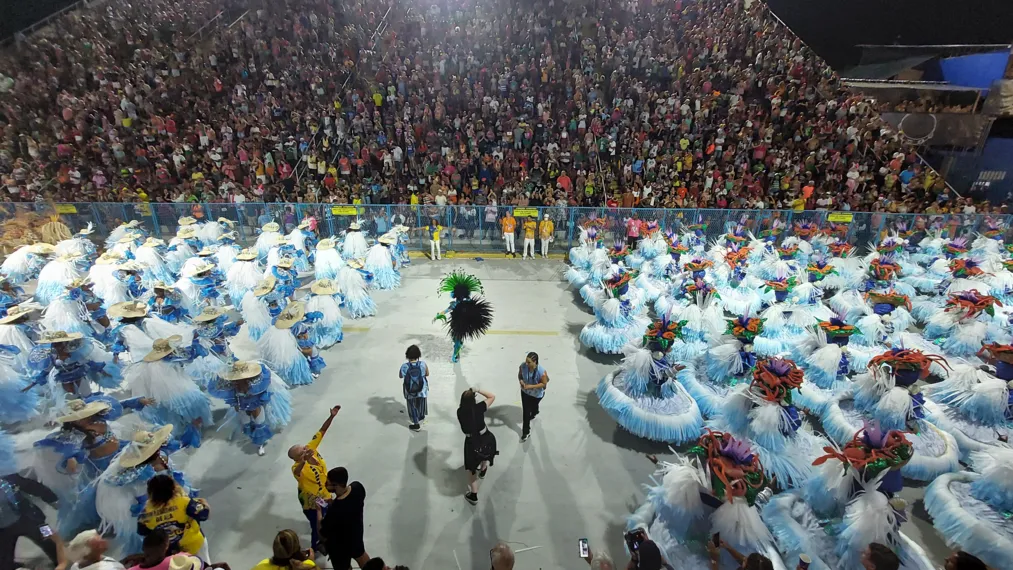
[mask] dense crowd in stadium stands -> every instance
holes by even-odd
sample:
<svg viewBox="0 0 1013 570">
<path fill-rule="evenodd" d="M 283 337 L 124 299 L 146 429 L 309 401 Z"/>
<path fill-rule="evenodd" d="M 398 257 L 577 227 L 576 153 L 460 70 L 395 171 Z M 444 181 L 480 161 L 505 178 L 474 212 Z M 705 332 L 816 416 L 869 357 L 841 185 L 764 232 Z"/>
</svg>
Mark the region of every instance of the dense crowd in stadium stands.
<svg viewBox="0 0 1013 570">
<path fill-rule="evenodd" d="M 110 201 L 289 202 L 647 206 L 652 207 L 832 209 L 903 212 L 984 212 L 998 209 L 957 197 L 881 120 L 869 103 L 839 87 L 833 71 L 773 16 L 763 3 L 731 0 L 562 1 L 453 0 L 419 4 L 388 0 L 152 0 L 144 2 L 112 0 L 60 17 L 48 31 L 21 39 L 0 58 L 0 164 L 5 200 Z M 217 13 L 244 14 L 240 19 L 205 26 Z"/>
</svg>

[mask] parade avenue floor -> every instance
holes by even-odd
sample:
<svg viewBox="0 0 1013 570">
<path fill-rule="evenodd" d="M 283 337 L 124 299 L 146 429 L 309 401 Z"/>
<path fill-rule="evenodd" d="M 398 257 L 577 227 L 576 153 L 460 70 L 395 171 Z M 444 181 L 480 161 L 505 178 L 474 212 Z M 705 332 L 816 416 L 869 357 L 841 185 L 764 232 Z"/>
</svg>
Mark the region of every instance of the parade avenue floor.
<svg viewBox="0 0 1013 570">
<path fill-rule="evenodd" d="M 517 551 L 517 569 L 586 569 L 578 554 L 577 539 L 588 538 L 592 549 L 605 549 L 624 567 L 623 533 L 627 515 L 644 500 L 644 488 L 654 468 L 644 454 L 653 453 L 663 460 L 672 456 L 668 448 L 622 432 L 600 407 L 593 389 L 603 376 L 617 366 L 619 359 L 584 350 L 577 338 L 582 327 L 594 318 L 562 278 L 565 265 L 560 260 L 450 259 L 434 262 L 415 257 L 398 290 L 372 292 L 378 306 L 377 317 L 345 321 L 344 342 L 322 353 L 328 366 L 314 384 L 293 390 L 294 421 L 268 444 L 266 456 L 258 457 L 253 445 L 228 440 L 208 429 L 203 447 L 174 456 L 211 507 L 211 518 L 204 526 L 213 560 L 228 562 L 233 570 L 246 570 L 270 555 L 275 532 L 292 527 L 309 543 L 309 530 L 298 503 L 286 451 L 293 444 L 308 442 L 335 404 L 343 407 L 319 449 L 330 467 L 343 466 L 366 487 L 365 544 L 370 554 L 415 570 L 480 570 L 489 567 L 489 549 L 501 539 Z M 493 329 L 483 339 L 465 346 L 460 364 L 450 363 L 451 343 L 434 314 L 446 308 L 449 298 L 435 294 L 440 277 L 457 266 L 478 275 L 495 310 Z M 463 438 L 455 414 L 461 392 L 471 385 L 494 393 L 498 397 L 487 418 L 501 450 L 481 487 L 477 507 L 465 502 L 466 479 L 462 454 Z M 429 415 L 420 433 L 410 433 L 398 372 L 407 346 L 417 344 L 430 368 Z M 520 443 L 521 411 L 516 372 L 528 351 L 537 351 L 551 381 L 529 441 Z M 947 550 L 927 520 L 920 499 L 922 490 L 909 483 L 905 491 L 912 516 L 903 531 L 925 547 L 938 566 Z M 254 356 L 253 346 L 243 330 L 234 344 L 240 359 Z M 35 547 L 23 540 L 18 549 L 28 556 Z M 18 446 L 31 445 L 23 433 Z"/>
</svg>

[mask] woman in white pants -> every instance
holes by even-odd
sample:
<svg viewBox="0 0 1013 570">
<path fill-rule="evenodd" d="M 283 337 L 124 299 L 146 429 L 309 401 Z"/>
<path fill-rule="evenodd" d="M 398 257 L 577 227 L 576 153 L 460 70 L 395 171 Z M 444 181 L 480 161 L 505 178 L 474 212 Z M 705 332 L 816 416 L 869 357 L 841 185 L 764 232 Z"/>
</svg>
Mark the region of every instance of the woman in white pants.
<svg viewBox="0 0 1013 570">
<path fill-rule="evenodd" d="M 535 244 L 536 221 L 531 218 L 526 218 L 523 223 L 522 229 L 524 233 L 523 249 L 522 254 L 522 258 L 534 258 Z"/>
<path fill-rule="evenodd" d="M 500 222 L 502 229 L 507 254 L 515 258 L 515 238 L 516 220 L 513 216 L 511 211 L 508 211 L 505 216 Z"/>
<path fill-rule="evenodd" d="M 441 248 L 440 237 L 443 229 L 435 218 L 432 218 L 430 224 L 427 229 L 430 235 L 431 257 L 432 260 L 441 260 Z"/>
<path fill-rule="evenodd" d="M 553 241 L 554 225 L 550 219 L 548 214 L 545 214 L 543 220 L 539 225 L 539 235 L 541 242 L 541 258 L 547 258 L 550 243 Z"/>
</svg>

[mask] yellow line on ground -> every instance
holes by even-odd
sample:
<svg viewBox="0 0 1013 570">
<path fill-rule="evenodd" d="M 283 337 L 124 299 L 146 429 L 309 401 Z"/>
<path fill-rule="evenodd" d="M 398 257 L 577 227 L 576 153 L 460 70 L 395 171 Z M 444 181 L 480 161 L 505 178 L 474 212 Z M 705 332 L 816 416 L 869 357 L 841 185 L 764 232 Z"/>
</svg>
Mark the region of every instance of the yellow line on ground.
<svg viewBox="0 0 1013 570">
<path fill-rule="evenodd" d="M 347 326 L 342 328 L 342 332 L 369 332 L 371 329 L 371 327 L 353 327 L 355 326 L 349 327 Z"/>
<path fill-rule="evenodd" d="M 490 330 L 486 333 L 493 335 L 506 335 L 529 336 L 559 336 L 559 331 L 537 330 Z"/>
</svg>

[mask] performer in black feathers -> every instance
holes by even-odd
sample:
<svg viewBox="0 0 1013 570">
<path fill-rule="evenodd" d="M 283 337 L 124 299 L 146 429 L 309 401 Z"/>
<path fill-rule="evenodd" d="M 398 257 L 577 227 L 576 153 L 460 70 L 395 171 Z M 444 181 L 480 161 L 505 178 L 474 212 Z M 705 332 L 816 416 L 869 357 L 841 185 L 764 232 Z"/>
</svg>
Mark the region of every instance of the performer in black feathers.
<svg viewBox="0 0 1013 570">
<path fill-rule="evenodd" d="M 491 326 L 493 311 L 489 302 L 481 298 L 472 298 L 473 293 L 484 293 L 480 279 L 460 270 L 455 270 L 441 280 L 438 293 L 448 292 L 453 300 L 446 310 L 438 314 L 434 319 L 445 321 L 454 344 L 451 362 L 458 362 L 465 339 L 476 339 L 486 333 Z"/>
</svg>

